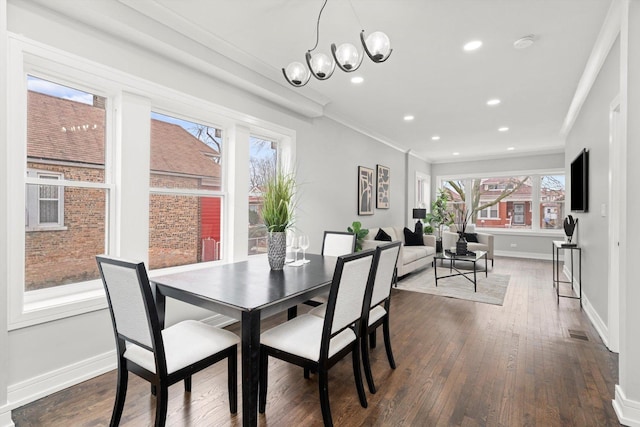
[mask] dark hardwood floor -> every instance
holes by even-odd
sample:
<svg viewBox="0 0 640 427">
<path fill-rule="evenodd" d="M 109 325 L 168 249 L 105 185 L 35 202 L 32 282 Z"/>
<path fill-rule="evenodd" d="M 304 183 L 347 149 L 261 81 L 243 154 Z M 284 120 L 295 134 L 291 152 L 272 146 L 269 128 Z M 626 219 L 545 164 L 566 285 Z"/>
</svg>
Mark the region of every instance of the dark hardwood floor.
<svg viewBox="0 0 640 427">
<path fill-rule="evenodd" d="M 562 298 L 557 305 L 552 280 L 550 262 L 499 257 L 492 272 L 512 275 L 503 307 L 404 291 L 394 290 L 391 319 L 392 339 L 397 369 L 390 370 L 379 331 L 378 346 L 372 351 L 372 368 L 378 391 L 375 395 L 367 394 L 369 408 L 360 407 L 354 384 L 350 357 L 337 364 L 330 372 L 329 391 L 335 426 L 619 426 L 611 403 L 618 376 L 618 357 L 607 350 L 576 300 Z M 17 427 L 40 426 L 105 426 L 109 424 L 115 389 L 115 371 L 101 376 L 14 410 L 13 418 Z M 261 426 L 322 426 L 316 378 L 304 379 L 301 369 L 272 359 L 269 364 L 269 384 L 266 414 L 259 417 Z M 192 394 L 184 393 L 182 383 L 171 386 L 167 426 L 241 426 L 241 414 L 231 415 L 228 411 L 225 363 L 220 363 L 194 377 Z M 121 426 L 146 426 L 152 423 L 155 404 L 147 382 L 130 375 L 130 384 Z M 286 319 L 283 313 L 262 323 L 265 328 Z M 229 328 L 238 333 L 237 324 Z M 424 274 L 434 274 L 429 268 Z"/>
</svg>

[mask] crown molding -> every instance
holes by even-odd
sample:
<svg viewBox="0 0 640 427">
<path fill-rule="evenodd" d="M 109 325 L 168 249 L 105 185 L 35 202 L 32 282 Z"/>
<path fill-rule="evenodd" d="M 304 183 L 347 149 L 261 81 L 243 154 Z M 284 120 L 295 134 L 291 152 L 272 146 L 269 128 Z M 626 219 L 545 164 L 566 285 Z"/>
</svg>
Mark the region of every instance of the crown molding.
<svg viewBox="0 0 640 427">
<path fill-rule="evenodd" d="M 594 83 L 621 29 L 621 0 L 612 0 L 608 12 L 595 43 L 582 75 L 577 86 L 575 93 L 560 131 L 560 135 L 564 138 L 569 134 Z"/>
</svg>

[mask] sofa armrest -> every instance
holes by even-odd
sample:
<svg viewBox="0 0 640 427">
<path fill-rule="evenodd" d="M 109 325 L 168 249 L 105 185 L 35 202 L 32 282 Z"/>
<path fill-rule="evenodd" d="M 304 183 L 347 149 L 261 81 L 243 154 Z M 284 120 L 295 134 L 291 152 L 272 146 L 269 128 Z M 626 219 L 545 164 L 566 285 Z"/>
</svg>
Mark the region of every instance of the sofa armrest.
<svg viewBox="0 0 640 427">
<path fill-rule="evenodd" d="M 366 239 L 362 241 L 362 250 L 376 249 L 377 247 L 381 242 L 376 240 L 368 240 Z"/>
<path fill-rule="evenodd" d="M 423 237 L 423 241 L 425 246 L 430 246 L 434 248 L 436 247 L 436 237 L 433 235 L 426 235 L 426 233 Z"/>
<path fill-rule="evenodd" d="M 494 238 L 494 234 L 483 233 L 477 232 L 479 233 L 476 233 L 478 238 L 478 242 L 487 245 L 488 250 L 487 251 L 487 255 L 489 259 L 493 259 Z"/>
</svg>

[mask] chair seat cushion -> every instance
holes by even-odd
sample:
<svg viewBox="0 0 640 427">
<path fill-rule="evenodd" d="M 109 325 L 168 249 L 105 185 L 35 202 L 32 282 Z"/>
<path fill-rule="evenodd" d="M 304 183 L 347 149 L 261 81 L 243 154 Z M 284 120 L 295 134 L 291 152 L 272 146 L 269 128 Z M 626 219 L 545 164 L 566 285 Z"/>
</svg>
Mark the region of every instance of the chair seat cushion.
<svg viewBox="0 0 640 427">
<path fill-rule="evenodd" d="M 318 362 L 320 358 L 320 347 L 324 322 L 324 318 L 308 314 L 303 314 L 273 328 L 261 334 L 261 344 L 313 361 Z M 329 358 L 356 340 L 356 335 L 351 329 L 347 328 L 334 337 L 331 341 L 329 349 Z"/>
<path fill-rule="evenodd" d="M 378 320 L 385 316 L 387 313 L 383 306 L 379 305 L 377 305 L 371 309 L 369 313 L 369 315 L 368 324 L 371 325 Z"/>
<path fill-rule="evenodd" d="M 229 331 L 212 326 L 196 320 L 186 320 L 167 328 L 162 331 L 168 373 L 170 374 L 230 347 L 237 344 L 240 340 L 237 335 Z M 153 353 L 137 345 L 128 343 L 127 349 L 124 354 L 125 358 L 152 372 L 156 373 Z"/>
</svg>

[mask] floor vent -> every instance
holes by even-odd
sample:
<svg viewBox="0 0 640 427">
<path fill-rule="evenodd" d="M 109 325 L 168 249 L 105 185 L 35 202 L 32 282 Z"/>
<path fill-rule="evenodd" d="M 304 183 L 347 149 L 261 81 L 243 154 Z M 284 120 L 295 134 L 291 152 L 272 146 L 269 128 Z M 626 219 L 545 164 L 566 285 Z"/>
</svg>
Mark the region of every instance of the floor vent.
<svg viewBox="0 0 640 427">
<path fill-rule="evenodd" d="M 578 339 L 586 341 L 590 341 L 589 340 L 585 332 L 583 331 L 573 330 L 569 329 L 569 334 L 571 338 Z"/>
</svg>

